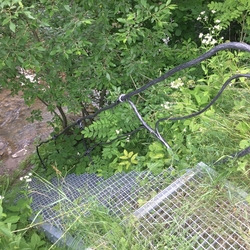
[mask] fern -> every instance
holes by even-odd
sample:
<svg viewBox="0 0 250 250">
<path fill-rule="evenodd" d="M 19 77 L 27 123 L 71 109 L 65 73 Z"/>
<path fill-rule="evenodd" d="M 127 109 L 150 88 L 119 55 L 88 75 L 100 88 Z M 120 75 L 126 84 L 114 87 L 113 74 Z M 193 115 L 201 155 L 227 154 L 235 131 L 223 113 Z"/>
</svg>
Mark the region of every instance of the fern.
<svg viewBox="0 0 250 250">
<path fill-rule="evenodd" d="M 109 141 L 116 138 L 119 135 L 130 132 L 136 129 L 139 125 L 139 121 L 133 112 L 128 105 L 124 104 L 126 105 L 121 105 L 117 107 L 113 110 L 108 110 L 104 112 L 101 113 L 98 119 L 99 120 L 94 121 L 91 125 L 85 128 L 82 132 L 83 133 L 85 138 L 100 139 L 104 141 Z"/>
</svg>

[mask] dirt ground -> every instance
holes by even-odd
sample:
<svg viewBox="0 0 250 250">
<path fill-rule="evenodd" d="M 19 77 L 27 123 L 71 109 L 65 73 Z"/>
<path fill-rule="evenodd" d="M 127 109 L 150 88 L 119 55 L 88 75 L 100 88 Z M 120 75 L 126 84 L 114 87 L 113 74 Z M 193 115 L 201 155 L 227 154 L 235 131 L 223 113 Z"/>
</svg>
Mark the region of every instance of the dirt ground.
<svg viewBox="0 0 250 250">
<path fill-rule="evenodd" d="M 15 172 L 20 169 L 20 164 L 25 161 L 25 160 L 28 156 L 34 152 L 34 150 L 32 146 L 28 148 L 26 148 L 25 154 L 23 154 L 16 158 L 9 157 L 5 159 L 2 160 L 0 164 L 0 176 L 4 176 L 5 175 L 11 177 L 13 177 L 14 173 Z M 28 165 L 26 166 L 28 167 L 22 170 L 21 170 L 20 174 L 25 173 L 31 169 L 33 167 Z"/>
<path fill-rule="evenodd" d="M 5 90 L 0 90 L 0 176 L 7 175 L 11 177 L 15 171 L 19 169 L 20 163 L 24 161 L 29 155 L 35 152 L 37 141 L 46 140 L 52 130 L 49 126 L 47 122 L 51 120 L 52 116 L 46 109 L 45 105 L 38 100 L 30 107 L 25 104 L 21 94 L 16 96 L 12 96 L 9 91 Z M 41 110 L 43 119 L 42 121 L 35 121 L 33 124 L 26 119 L 31 116 L 30 115 L 33 109 Z M 27 166 L 29 168 L 31 167 Z"/>
</svg>

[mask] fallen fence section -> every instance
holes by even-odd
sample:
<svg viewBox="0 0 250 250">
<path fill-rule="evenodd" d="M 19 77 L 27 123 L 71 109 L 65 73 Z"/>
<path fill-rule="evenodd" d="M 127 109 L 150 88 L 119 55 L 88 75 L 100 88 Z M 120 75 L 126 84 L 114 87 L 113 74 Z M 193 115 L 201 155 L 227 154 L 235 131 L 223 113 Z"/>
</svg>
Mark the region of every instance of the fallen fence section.
<svg viewBox="0 0 250 250">
<path fill-rule="evenodd" d="M 139 246 L 145 249 L 233 249 L 250 249 L 250 207 L 246 200 L 247 194 L 228 183 L 216 182 L 216 173 L 203 163 L 199 163 L 195 168 L 186 171 L 181 174 L 170 168 L 155 176 L 148 172 L 141 172 L 119 173 L 105 180 L 93 174 L 83 174 L 79 176 L 72 174 L 60 179 L 55 178 L 50 182 L 35 177 L 32 181 L 29 188 L 32 199 L 32 208 L 34 213 L 31 219 L 33 223 L 39 224 L 39 228 L 44 231 L 50 241 L 68 249 L 121 249 L 119 244 L 125 244 L 120 241 L 129 242 L 135 246 Z M 119 225 L 127 232 L 120 236 L 116 235 L 118 231 L 113 230 L 103 233 L 101 229 L 98 234 L 92 234 L 92 238 L 87 236 L 85 225 L 91 232 L 91 226 L 87 225 L 87 219 L 98 209 L 105 210 L 112 220 L 119 221 Z"/>
</svg>

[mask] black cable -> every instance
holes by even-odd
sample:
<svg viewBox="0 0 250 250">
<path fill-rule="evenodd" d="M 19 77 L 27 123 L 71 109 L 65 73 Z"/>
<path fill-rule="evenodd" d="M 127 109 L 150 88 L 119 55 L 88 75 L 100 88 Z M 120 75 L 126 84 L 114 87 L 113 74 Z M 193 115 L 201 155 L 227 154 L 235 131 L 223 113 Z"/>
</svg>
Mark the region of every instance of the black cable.
<svg viewBox="0 0 250 250">
<path fill-rule="evenodd" d="M 144 91 L 150 87 L 164 80 L 172 75 L 177 72 L 190 67 L 199 63 L 209 58 L 214 55 L 218 52 L 222 50 L 231 49 L 241 50 L 250 52 L 250 45 L 246 44 L 247 43 L 235 42 L 227 42 L 229 43 L 224 43 L 216 46 L 207 52 L 196 58 L 192 60 L 177 66 L 170 70 L 168 72 L 161 76 L 153 80 L 152 80 L 145 85 L 140 88 L 130 92 L 122 97 L 122 101 L 124 101 L 129 98 Z"/>
<path fill-rule="evenodd" d="M 170 149 L 171 148 L 168 143 L 164 140 L 159 131 L 158 127 L 160 122 L 168 120 L 169 121 L 173 121 L 182 120 L 194 117 L 199 115 L 206 111 L 209 108 L 216 102 L 221 95 L 225 89 L 231 82 L 232 80 L 237 79 L 243 77 L 250 78 L 250 74 L 236 74 L 228 79 L 222 86 L 216 95 L 209 104 L 199 111 L 185 116 L 177 117 L 169 117 L 158 119 L 155 125 L 155 130 L 150 127 L 144 120 L 138 111 L 134 103 L 129 99 L 126 100 L 131 106 L 136 115 L 141 122 L 143 126 L 159 140 L 162 142 L 165 147 Z M 122 102 L 122 97 L 125 95 L 121 95 L 118 99 Z"/>
<path fill-rule="evenodd" d="M 228 79 L 222 86 L 219 91 L 209 104 L 199 111 L 185 116 L 175 117 L 162 118 L 158 120 L 157 121 L 155 126 L 155 130 L 158 134 L 159 133 L 158 129 L 159 123 L 166 120 L 170 121 L 174 121 L 188 119 L 199 115 L 204 112 L 214 104 L 221 95 L 225 89 L 230 83 L 232 80 L 243 77 L 250 78 L 250 74 L 236 74 Z"/>
<path fill-rule="evenodd" d="M 93 114 L 91 115 L 85 116 L 79 119 L 74 123 L 73 123 L 60 132 L 57 136 L 57 137 L 64 133 L 70 128 L 76 125 L 77 125 L 78 121 L 82 121 L 86 119 L 91 119 L 95 117 L 100 113 L 104 111 L 115 107 L 121 102 L 125 101 L 131 97 L 144 91 L 155 84 L 156 84 L 164 80 L 172 75 L 177 72 L 192 66 L 201 62 L 209 58 L 215 54 L 219 51 L 229 49 L 237 49 L 250 52 L 250 45 L 246 44 L 247 43 L 233 42 L 227 42 L 229 43 L 224 43 L 216 46 L 207 52 L 196 58 L 192 60 L 177 66 L 169 71 L 163 75 L 155 79 L 150 81 L 145 85 L 140 88 L 139 88 L 134 91 L 132 91 L 127 94 L 122 95 L 121 100 L 119 96 L 118 100 L 111 104 L 101 109 L 100 109 Z"/>
<path fill-rule="evenodd" d="M 223 164 L 227 162 L 231 159 L 237 159 L 243 157 L 248 154 L 250 154 L 250 146 L 248 147 L 244 148 L 246 149 L 241 150 L 238 152 L 234 153 L 229 156 L 226 156 L 221 159 L 217 160 L 212 163 L 212 165 L 216 165 Z"/>
<path fill-rule="evenodd" d="M 167 120 L 172 120 L 170 121 L 178 120 L 187 119 L 200 114 L 210 107 L 219 97 L 225 88 L 229 83 L 233 79 L 240 77 L 250 77 L 250 74 L 239 74 L 232 77 L 224 84 L 218 93 L 212 101 L 205 108 L 200 111 L 193 114 L 181 117 L 171 118 L 162 118 L 157 121 L 155 127 L 155 131 L 147 125 L 142 118 L 133 103 L 132 106 L 129 98 L 144 91 L 150 87 L 164 80 L 179 71 L 185 69 L 201 62 L 214 55 L 219 51 L 229 49 L 237 49 L 250 52 L 250 45 L 245 43 L 233 42 L 229 42 L 222 44 L 216 46 L 209 51 L 194 59 L 190 61 L 177 66 L 169 71 L 163 75 L 155 79 L 150 81 L 145 85 L 140 88 L 123 95 L 119 96 L 118 100 L 111 104 L 99 110 L 92 115 L 85 116 L 79 119 L 74 123 L 68 126 L 58 134 L 52 138 L 46 141 L 39 144 L 36 148 L 37 153 L 40 160 L 45 168 L 45 164 L 42 161 L 41 157 L 39 153 L 39 148 L 42 144 L 47 143 L 52 140 L 56 140 L 60 136 L 63 134 L 70 128 L 77 125 L 80 122 L 86 119 L 91 119 L 95 117 L 100 113 L 106 110 L 116 107 L 120 103 L 128 100 L 132 107 L 145 128 L 155 135 L 168 149 L 170 147 L 161 136 L 158 130 L 158 125 L 160 121 Z M 92 148 L 90 152 L 93 150 Z"/>
</svg>

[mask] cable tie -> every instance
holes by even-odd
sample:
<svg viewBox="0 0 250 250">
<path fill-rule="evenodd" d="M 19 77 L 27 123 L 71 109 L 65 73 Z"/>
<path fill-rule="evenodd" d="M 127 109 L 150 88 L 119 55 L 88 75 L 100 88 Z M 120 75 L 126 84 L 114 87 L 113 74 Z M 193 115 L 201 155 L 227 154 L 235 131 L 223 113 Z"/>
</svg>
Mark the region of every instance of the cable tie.
<svg viewBox="0 0 250 250">
<path fill-rule="evenodd" d="M 81 130 L 82 128 L 83 130 L 83 127 L 81 119 L 78 119 L 77 122 Z"/>
<path fill-rule="evenodd" d="M 125 94 L 121 94 L 118 99 L 120 103 L 121 102 L 124 102 L 124 100 L 122 100 L 122 97 L 127 96 Z"/>
<path fill-rule="evenodd" d="M 56 140 L 58 136 L 59 135 L 54 134 L 52 137 L 53 140 Z"/>
</svg>

